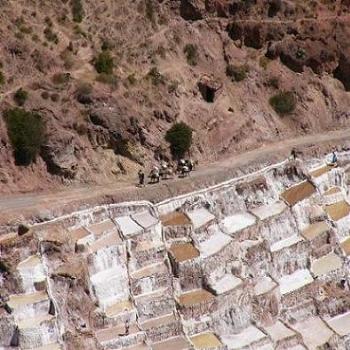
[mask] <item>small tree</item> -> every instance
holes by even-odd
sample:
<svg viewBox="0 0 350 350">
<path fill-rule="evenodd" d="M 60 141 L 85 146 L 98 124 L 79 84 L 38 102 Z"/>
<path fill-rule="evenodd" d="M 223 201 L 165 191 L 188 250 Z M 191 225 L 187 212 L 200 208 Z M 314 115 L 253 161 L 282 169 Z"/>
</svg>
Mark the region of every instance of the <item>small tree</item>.
<svg viewBox="0 0 350 350">
<path fill-rule="evenodd" d="M 113 73 L 114 64 L 113 59 L 110 54 L 109 51 L 102 51 L 97 57 L 94 64 L 95 68 L 98 73 L 111 74 Z"/>
<path fill-rule="evenodd" d="M 84 11 L 83 6 L 81 0 L 71 0 L 71 7 L 72 11 L 73 19 L 74 22 L 81 23 L 83 19 L 84 15 Z"/>
<path fill-rule="evenodd" d="M 0 73 L 0 86 L 5 84 L 5 77 L 3 73 L 2 72 L 1 70 Z"/>
<path fill-rule="evenodd" d="M 292 113 L 295 110 L 296 106 L 296 99 L 294 93 L 291 91 L 282 91 L 275 95 L 270 98 L 269 103 L 278 114 L 283 115 Z"/>
<path fill-rule="evenodd" d="M 6 111 L 4 115 L 7 128 L 7 132 L 14 151 L 15 160 L 17 165 L 24 165 L 26 166 L 32 163 L 36 158 L 46 138 L 46 125 L 42 118 L 38 113 L 30 112 L 20 108 L 15 108 Z"/>
<path fill-rule="evenodd" d="M 233 80 L 237 82 L 243 81 L 247 76 L 247 71 L 248 73 L 249 69 L 247 65 L 243 65 L 239 66 L 235 65 L 228 65 L 226 68 L 226 75 L 232 79 Z"/>
<path fill-rule="evenodd" d="M 28 97 L 28 92 L 21 88 L 17 90 L 14 95 L 14 100 L 18 106 L 23 106 L 26 101 Z"/>
<path fill-rule="evenodd" d="M 186 56 L 187 61 L 189 65 L 194 66 L 196 66 L 198 62 L 198 49 L 196 45 L 194 44 L 187 44 L 184 48 L 184 53 Z"/>
<path fill-rule="evenodd" d="M 183 122 L 179 122 L 174 124 L 166 133 L 165 140 L 170 143 L 170 149 L 172 154 L 175 158 L 179 158 L 183 157 L 185 153 L 189 150 L 192 144 L 192 130 L 187 124 Z"/>
</svg>

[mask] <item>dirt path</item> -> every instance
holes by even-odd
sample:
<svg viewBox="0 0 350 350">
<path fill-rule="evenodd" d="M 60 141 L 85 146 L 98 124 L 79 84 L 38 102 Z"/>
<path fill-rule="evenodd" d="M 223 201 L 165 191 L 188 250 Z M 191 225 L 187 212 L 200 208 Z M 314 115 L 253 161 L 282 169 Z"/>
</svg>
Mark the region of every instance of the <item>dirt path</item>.
<svg viewBox="0 0 350 350">
<path fill-rule="evenodd" d="M 336 143 L 350 136 L 350 128 L 347 129 L 300 137 L 266 145 L 248 152 L 233 156 L 223 161 L 200 167 L 188 178 L 165 181 L 157 185 L 149 185 L 142 189 L 138 188 L 134 184 L 125 182 L 104 186 L 94 186 L 74 187 L 61 191 L 55 192 L 33 193 L 4 196 L 0 197 L 0 221 L 4 223 L 10 221 L 14 223 L 27 218 L 36 216 L 42 220 L 53 215 L 60 215 L 80 208 L 98 204 L 145 199 L 155 202 L 171 197 L 209 186 L 226 180 L 233 176 L 237 170 L 244 168 L 249 173 L 248 165 L 255 163 L 263 164 L 280 160 L 288 154 L 293 147 L 301 148 L 317 144 L 328 143 Z"/>
</svg>

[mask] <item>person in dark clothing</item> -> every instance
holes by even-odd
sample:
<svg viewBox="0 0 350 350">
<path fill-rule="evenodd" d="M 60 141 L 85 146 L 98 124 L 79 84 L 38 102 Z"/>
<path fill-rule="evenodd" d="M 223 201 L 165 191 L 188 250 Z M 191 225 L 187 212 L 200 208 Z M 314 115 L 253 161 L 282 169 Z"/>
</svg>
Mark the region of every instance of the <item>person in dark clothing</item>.
<svg viewBox="0 0 350 350">
<path fill-rule="evenodd" d="M 140 169 L 138 173 L 139 181 L 139 186 L 144 186 L 144 182 L 145 176 L 144 172 L 141 170 Z"/>
</svg>

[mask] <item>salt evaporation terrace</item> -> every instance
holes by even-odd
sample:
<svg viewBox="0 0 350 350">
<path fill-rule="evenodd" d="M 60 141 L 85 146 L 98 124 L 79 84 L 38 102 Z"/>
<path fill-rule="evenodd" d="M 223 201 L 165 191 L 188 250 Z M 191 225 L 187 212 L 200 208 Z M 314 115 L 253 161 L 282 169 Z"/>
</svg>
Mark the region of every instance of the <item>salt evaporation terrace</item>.
<svg viewBox="0 0 350 350">
<path fill-rule="evenodd" d="M 165 201 L 156 205 L 146 202 L 116 204 L 79 212 L 34 226 L 26 235 L 8 234 L 0 237 L 2 257 L 13 263 L 11 279 L 2 281 L 0 320 L 0 349 L 124 349 L 128 350 L 241 349 L 263 350 L 278 349 L 300 350 L 305 349 L 350 349 L 350 296 L 349 292 L 350 214 L 347 174 L 350 168 L 350 153 L 339 154 L 339 166 L 334 169 L 315 160 L 305 163 L 286 161 L 253 174 L 201 191 Z"/>
</svg>

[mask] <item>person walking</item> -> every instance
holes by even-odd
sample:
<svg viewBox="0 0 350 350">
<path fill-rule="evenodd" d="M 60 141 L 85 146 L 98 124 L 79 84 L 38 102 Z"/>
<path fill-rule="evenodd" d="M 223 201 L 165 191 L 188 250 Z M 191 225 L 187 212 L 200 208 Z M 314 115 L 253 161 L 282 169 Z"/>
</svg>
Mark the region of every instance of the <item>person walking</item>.
<svg viewBox="0 0 350 350">
<path fill-rule="evenodd" d="M 144 182 L 145 176 L 144 172 L 140 169 L 138 173 L 139 181 L 139 186 L 142 187 L 144 186 Z"/>
</svg>

